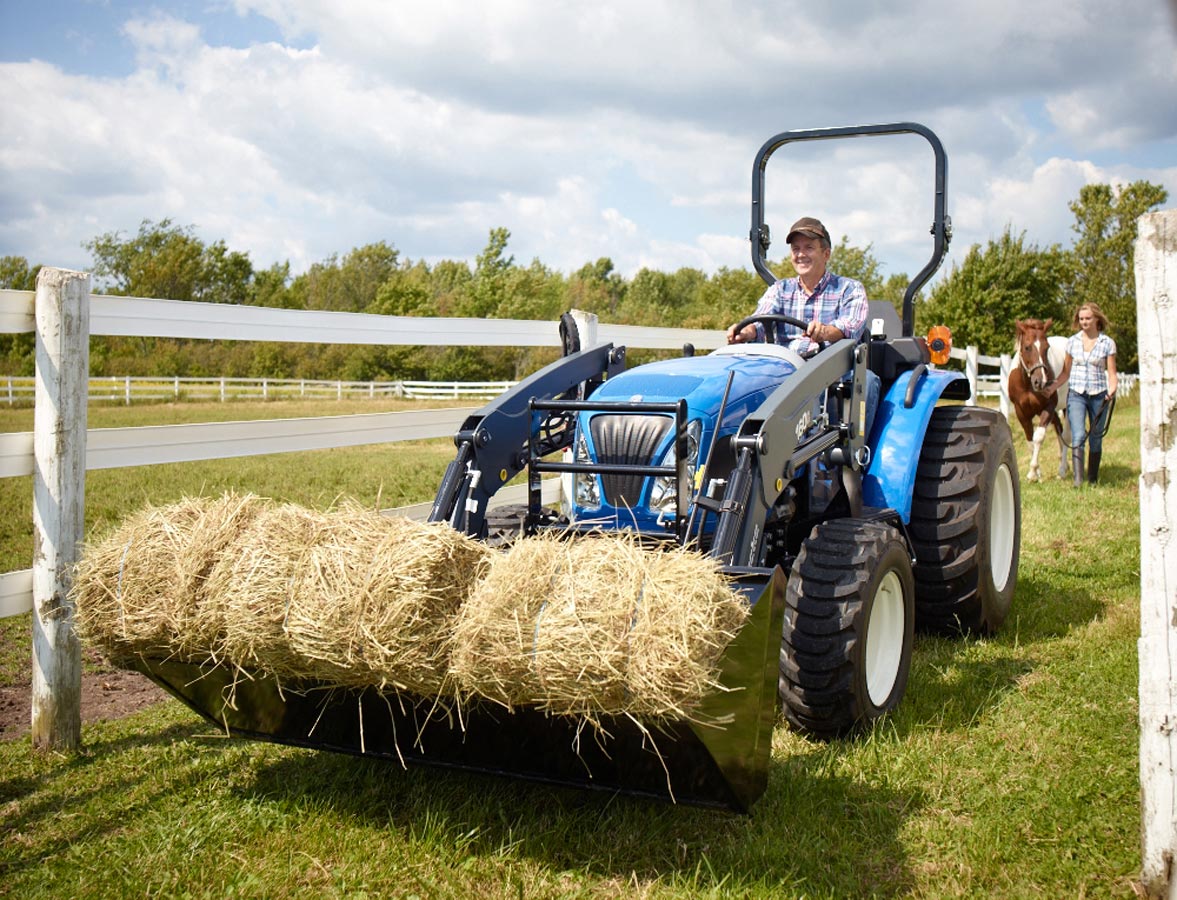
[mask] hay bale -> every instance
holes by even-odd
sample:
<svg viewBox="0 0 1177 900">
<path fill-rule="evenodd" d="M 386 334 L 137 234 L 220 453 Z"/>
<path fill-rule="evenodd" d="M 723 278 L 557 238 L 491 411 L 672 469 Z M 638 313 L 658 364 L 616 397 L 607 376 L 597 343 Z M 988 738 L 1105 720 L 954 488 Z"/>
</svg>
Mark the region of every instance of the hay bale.
<svg viewBox="0 0 1177 900">
<path fill-rule="evenodd" d="M 452 670 L 461 691 L 509 706 L 535 705 L 553 714 L 580 717 L 592 722 L 604 715 L 629 715 L 646 719 L 689 719 L 701 699 L 716 687 L 716 667 L 723 651 L 748 616 L 747 605 L 731 588 L 711 560 L 689 550 L 649 550 L 630 535 L 614 534 L 576 540 L 560 540 L 549 536 L 524 539 L 495 561 L 460 614 L 455 634 Z"/>
<path fill-rule="evenodd" d="M 203 659 L 207 642 L 196 627 L 208 574 L 227 546 L 233 543 L 263 506 L 263 500 L 253 495 L 228 493 L 219 498 L 188 497 L 168 506 L 146 508 L 85 549 L 75 569 L 71 597 L 76 609 L 76 621 L 80 636 L 115 660 L 131 655 L 178 656 L 184 659 Z"/>
<path fill-rule="evenodd" d="M 568 566 L 565 557 L 572 545 L 549 536 L 537 536 L 516 541 L 507 552 L 494 556 L 484 577 L 479 581 L 456 621 L 450 670 L 460 692 L 485 697 L 509 708 L 536 703 L 540 690 L 533 663 L 534 641 L 537 621 L 557 590 L 558 575 Z"/>
<path fill-rule="evenodd" d="M 242 669 L 260 669 L 284 679 L 311 679 L 325 686 L 393 688 L 425 696 L 444 693 L 455 615 L 483 568 L 490 550 L 443 524 L 431 525 L 386 516 L 351 505 L 327 512 L 316 512 L 288 504 L 265 511 L 210 576 L 206 612 L 217 621 L 222 636 L 215 656 Z"/>
</svg>

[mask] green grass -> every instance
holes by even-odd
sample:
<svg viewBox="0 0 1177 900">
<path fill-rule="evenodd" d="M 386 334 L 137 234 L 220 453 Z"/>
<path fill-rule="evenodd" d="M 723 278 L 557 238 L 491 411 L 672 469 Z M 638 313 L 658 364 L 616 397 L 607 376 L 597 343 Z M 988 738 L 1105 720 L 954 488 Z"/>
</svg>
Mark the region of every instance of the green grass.
<svg viewBox="0 0 1177 900">
<path fill-rule="evenodd" d="M 858 739 L 821 744 L 777 728 L 768 790 L 749 818 L 486 778 L 226 739 L 173 701 L 120 721 L 86 726 L 82 753 L 34 754 L 26 740 L 0 743 L 0 894 L 24 897 L 379 897 L 562 898 L 1131 897 L 1140 864 L 1136 642 L 1139 626 L 1138 405 L 1128 399 L 1118 405 L 1098 487 L 1075 490 L 1062 481 L 1022 485 L 1023 529 L 1019 585 L 1013 613 L 1000 635 L 983 641 L 918 638 L 907 696 L 899 712 Z M 231 465 L 294 500 L 330 500 L 337 487 L 359 495 L 374 492 L 382 480 L 357 464 L 320 472 L 316 453 L 285 478 L 237 459 Z M 122 484 L 128 509 L 141 498 L 166 501 L 167 478 L 156 484 L 146 468 Z M 384 491 L 391 490 L 402 452 L 399 444 L 366 460 L 386 473 Z M 120 508 L 115 491 L 101 515 L 111 519 Z M 292 468 L 284 455 L 266 462 L 270 469 Z M 1052 449 L 1044 452 L 1047 472 L 1054 469 Z"/>
</svg>

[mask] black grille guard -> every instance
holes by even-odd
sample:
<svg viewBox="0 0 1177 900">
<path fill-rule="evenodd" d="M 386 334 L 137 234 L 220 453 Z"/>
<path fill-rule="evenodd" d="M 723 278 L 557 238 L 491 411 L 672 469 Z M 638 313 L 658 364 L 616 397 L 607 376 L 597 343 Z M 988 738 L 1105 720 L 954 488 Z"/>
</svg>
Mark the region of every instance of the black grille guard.
<svg viewBox="0 0 1177 900">
<path fill-rule="evenodd" d="M 531 399 L 530 406 L 532 421 L 528 444 L 530 507 L 538 511 L 542 475 L 547 473 L 639 476 L 637 477 L 663 476 L 675 479 L 676 534 L 680 543 L 685 542 L 688 523 L 686 514 L 691 501 L 692 486 L 687 467 L 687 405 L 685 400 L 666 402 L 569 400 L 551 400 Z M 537 437 L 544 414 L 552 411 L 582 412 L 589 411 L 625 415 L 673 415 L 675 432 L 675 466 L 634 463 L 594 462 L 585 463 L 544 461 Z"/>
</svg>

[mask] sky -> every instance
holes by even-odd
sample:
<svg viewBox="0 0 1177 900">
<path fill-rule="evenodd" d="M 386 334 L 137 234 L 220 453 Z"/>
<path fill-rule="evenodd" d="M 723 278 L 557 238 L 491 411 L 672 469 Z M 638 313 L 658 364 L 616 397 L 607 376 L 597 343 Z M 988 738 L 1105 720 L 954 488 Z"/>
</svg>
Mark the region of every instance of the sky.
<svg viewBox="0 0 1177 900">
<path fill-rule="evenodd" d="M 937 133 L 948 155 L 947 201 L 955 232 L 949 263 L 1010 228 L 1039 247 L 1073 242 L 1071 203 L 1085 184 L 1147 180 L 1164 186 L 1177 206 L 1177 0 L 939 0 L 810 2 L 746 0 L 482 0 L 477 4 L 455 0 L 0 0 L 0 254 L 82 271 L 93 265 L 84 243 L 111 231 L 133 236 L 142 222 L 167 220 L 248 255 L 257 270 L 288 260 L 292 273 L 369 243 L 387 242 L 407 260 L 475 259 L 495 227 L 510 230 L 509 255 L 567 273 L 606 256 L 626 278 L 641 270 L 750 268 L 751 178 L 754 157 L 765 141 L 787 130 L 916 121 Z M 782 258 L 789 224 L 803 214 L 820 217 L 834 237 L 871 250 L 885 273 L 914 275 L 930 258 L 934 182 L 931 150 L 918 136 L 892 136 L 791 144 L 774 153 L 766 174 L 765 216 L 776 238 L 769 258 Z"/>
</svg>

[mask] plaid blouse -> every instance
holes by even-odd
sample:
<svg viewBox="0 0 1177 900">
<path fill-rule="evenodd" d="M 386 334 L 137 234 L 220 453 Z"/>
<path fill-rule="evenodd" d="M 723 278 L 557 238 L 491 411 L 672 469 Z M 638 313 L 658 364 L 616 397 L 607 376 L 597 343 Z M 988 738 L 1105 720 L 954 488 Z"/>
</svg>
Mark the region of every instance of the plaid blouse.
<svg viewBox="0 0 1177 900">
<path fill-rule="evenodd" d="M 854 279 L 840 276 L 827 271 L 812 294 L 807 294 L 799 278 L 780 279 L 767 289 L 758 304 L 755 314 L 785 314 L 807 321 L 815 320 L 838 327 L 846 337 L 856 340 L 860 338 L 864 330 L 868 313 L 867 297 L 863 285 Z M 817 346 L 795 326 L 777 323 L 777 342 L 790 345 L 801 353 Z M 759 340 L 764 341 L 764 327 L 757 322 L 756 327 Z"/>
<path fill-rule="evenodd" d="M 1107 359 L 1116 355 L 1116 346 L 1114 340 L 1102 332 L 1098 335 L 1090 351 L 1084 351 L 1082 331 L 1071 336 L 1067 341 L 1066 352 L 1073 359 L 1068 382 L 1069 389 L 1078 394 L 1095 395 L 1108 392 L 1107 370 Z"/>
</svg>

